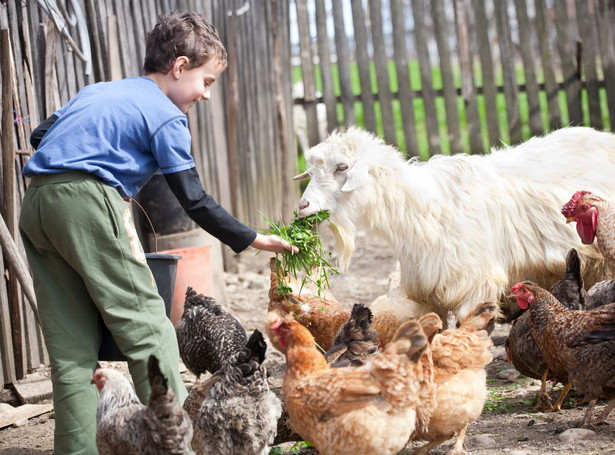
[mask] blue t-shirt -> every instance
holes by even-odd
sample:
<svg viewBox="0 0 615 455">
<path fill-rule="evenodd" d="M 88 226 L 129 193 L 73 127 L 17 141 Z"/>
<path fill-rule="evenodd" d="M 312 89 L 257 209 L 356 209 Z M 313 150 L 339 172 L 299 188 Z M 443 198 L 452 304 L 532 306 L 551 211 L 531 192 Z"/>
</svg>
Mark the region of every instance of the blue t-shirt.
<svg viewBox="0 0 615 455">
<path fill-rule="evenodd" d="M 50 174 L 72 171 L 82 171 L 96 175 L 113 187 L 124 197 L 134 197 L 150 178 L 159 170 L 163 173 L 173 173 L 193 168 L 195 164 L 190 153 L 191 137 L 188 128 L 186 115 L 165 95 L 155 81 L 145 77 L 135 77 L 111 82 L 102 82 L 86 86 L 64 106 L 55 113 L 58 118 L 45 135 L 36 151 L 23 168 L 23 175 Z"/>
</svg>

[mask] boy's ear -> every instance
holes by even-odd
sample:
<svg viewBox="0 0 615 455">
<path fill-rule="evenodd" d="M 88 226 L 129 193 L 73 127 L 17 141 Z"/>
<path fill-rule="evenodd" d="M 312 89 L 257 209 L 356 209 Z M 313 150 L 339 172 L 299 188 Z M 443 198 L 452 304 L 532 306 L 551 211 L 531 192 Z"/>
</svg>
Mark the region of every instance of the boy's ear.
<svg viewBox="0 0 615 455">
<path fill-rule="evenodd" d="M 174 76 L 179 77 L 183 72 L 186 68 L 189 62 L 189 61 L 188 57 L 184 56 L 180 56 L 176 58 L 172 69 Z"/>
</svg>

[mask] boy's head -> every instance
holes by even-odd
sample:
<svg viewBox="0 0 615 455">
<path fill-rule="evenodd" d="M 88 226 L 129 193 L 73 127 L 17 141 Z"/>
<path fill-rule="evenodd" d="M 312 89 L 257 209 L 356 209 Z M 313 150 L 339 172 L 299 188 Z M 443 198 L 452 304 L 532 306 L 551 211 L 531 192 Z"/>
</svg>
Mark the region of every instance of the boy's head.
<svg viewBox="0 0 615 455">
<path fill-rule="evenodd" d="M 145 75 L 153 73 L 166 73 L 172 68 L 177 57 L 186 56 L 189 60 L 187 69 L 196 68 L 212 60 L 217 60 L 223 67 L 227 67 L 227 54 L 215 27 L 200 14 L 192 12 L 172 12 L 172 13 L 160 16 L 158 22 L 148 36 L 146 46 L 146 54 L 142 73 Z"/>
</svg>

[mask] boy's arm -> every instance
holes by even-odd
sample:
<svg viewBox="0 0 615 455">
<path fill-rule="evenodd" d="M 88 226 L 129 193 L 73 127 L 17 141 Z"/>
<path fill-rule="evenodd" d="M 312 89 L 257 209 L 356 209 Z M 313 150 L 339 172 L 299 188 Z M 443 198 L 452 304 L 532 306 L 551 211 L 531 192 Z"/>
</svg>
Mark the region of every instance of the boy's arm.
<svg viewBox="0 0 615 455">
<path fill-rule="evenodd" d="M 238 254 L 250 245 L 258 249 L 279 253 L 289 250 L 290 251 L 299 252 L 298 248 L 279 236 L 258 234 L 235 218 L 215 201 L 203 188 L 196 169 L 192 169 L 164 175 L 169 186 L 188 215 L 202 228 L 230 247 Z"/>
<path fill-rule="evenodd" d="M 52 114 L 52 115 L 39 124 L 32 132 L 30 138 L 30 143 L 35 150 L 37 149 L 44 136 L 58 118 L 57 114 Z"/>
<path fill-rule="evenodd" d="M 186 212 L 199 226 L 230 247 L 237 253 L 241 252 L 251 244 L 257 237 L 257 233 L 234 217 L 214 200 L 203 188 L 195 167 L 187 170 L 174 173 L 164 174 L 166 180 L 179 202 Z"/>
</svg>

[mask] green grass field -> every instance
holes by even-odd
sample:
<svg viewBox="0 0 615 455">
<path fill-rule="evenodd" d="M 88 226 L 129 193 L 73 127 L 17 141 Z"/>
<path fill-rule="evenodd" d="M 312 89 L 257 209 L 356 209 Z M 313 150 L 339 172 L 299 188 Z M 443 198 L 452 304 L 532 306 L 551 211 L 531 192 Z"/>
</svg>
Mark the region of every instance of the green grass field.
<svg viewBox="0 0 615 455">
<path fill-rule="evenodd" d="M 429 150 L 425 120 L 425 112 L 422 99 L 414 98 L 413 104 L 420 158 L 425 159 L 429 158 Z M 443 97 L 437 97 L 435 102 L 442 149 L 442 153 L 450 154 L 450 145 L 448 140 L 446 110 Z M 500 138 L 503 143 L 509 143 L 505 93 L 498 93 L 496 100 L 498 120 L 500 127 Z M 526 93 L 519 93 L 519 107 L 522 126 L 522 136 L 524 140 L 532 136 L 528 123 L 529 111 Z M 393 104 L 398 148 L 405 153 L 406 149 L 400 103 L 394 99 Z M 459 96 L 457 105 L 460 122 L 463 148 L 466 153 L 470 152 L 469 138 L 466 126 L 466 113 L 463 99 Z M 487 116 L 483 96 L 479 95 L 477 100 L 484 148 L 488 149 Z M 420 68 L 417 61 L 412 61 L 409 65 L 412 90 L 421 90 Z M 350 68 L 352 93 L 359 96 L 361 90 L 358 67 L 354 62 Z M 540 92 L 539 99 L 543 128 L 548 131 L 549 123 L 546 93 Z M 605 89 L 601 88 L 600 93 L 601 111 L 605 130 L 610 129 Z M 562 124 L 568 124 L 568 115 L 565 94 L 561 89 L 559 95 L 559 102 Z M 391 91 L 395 93 L 398 89 L 397 76 L 394 62 L 389 62 L 388 72 Z M 432 68 L 433 86 L 436 91 L 442 88 L 442 78 L 439 68 Z M 377 101 L 374 108 L 378 135 L 383 135 L 382 122 L 379 105 Z M 582 95 L 583 123 L 589 125 L 589 114 L 586 94 L 584 90 Z M 358 126 L 364 126 L 362 103 L 357 102 L 354 107 Z M 340 93 L 339 79 L 337 65 L 332 65 L 334 84 L 334 91 L 337 97 Z M 376 71 L 373 64 L 370 69 L 372 92 L 377 93 Z M 296 65 L 293 69 L 293 83 L 302 80 L 302 68 Z M 316 88 L 322 92 L 320 68 L 315 66 Z M 344 118 L 342 104 L 337 104 L 338 124 L 343 124 Z M 526 81 L 523 69 L 519 68 L 516 75 L 518 85 Z M 454 74 L 455 87 L 461 87 L 461 78 L 458 69 Z M 482 81 L 480 69 L 476 69 L 475 84 L 481 87 Z M 502 74 L 496 74 L 496 82 L 500 87 L 502 83 Z M 540 73 L 538 79 L 543 80 Z"/>
</svg>

